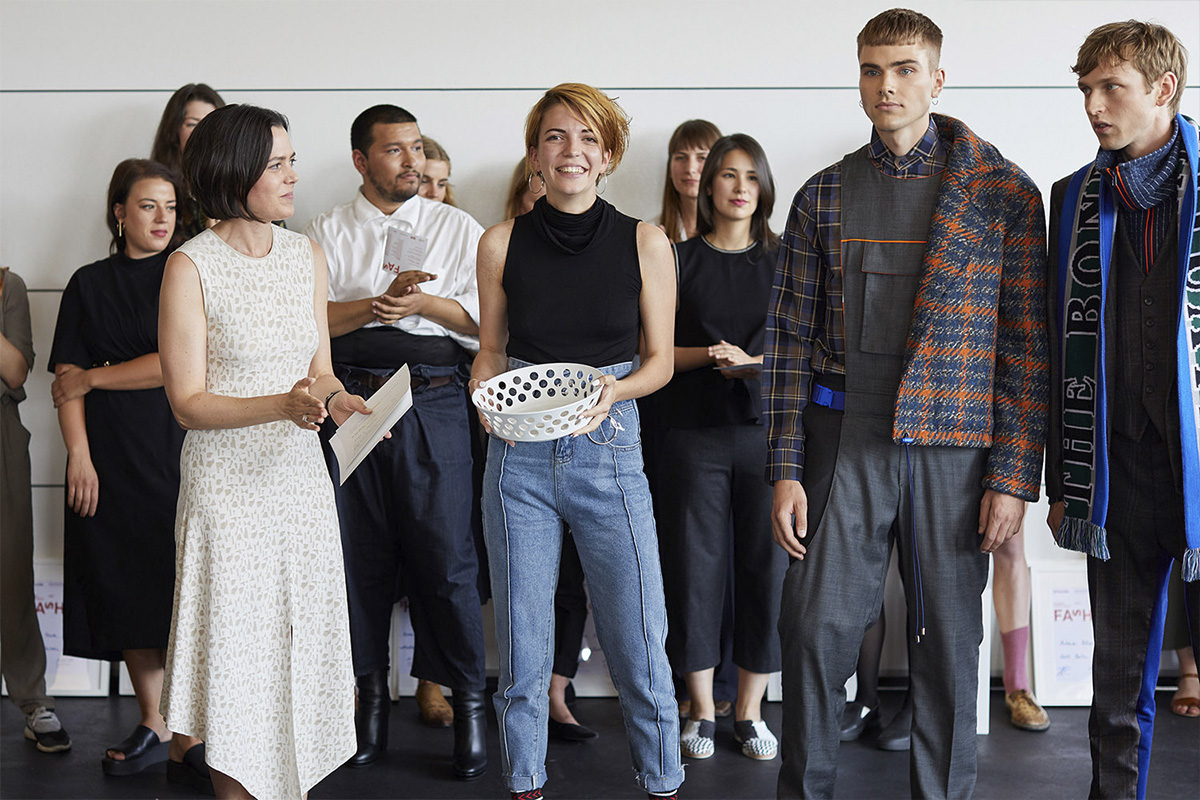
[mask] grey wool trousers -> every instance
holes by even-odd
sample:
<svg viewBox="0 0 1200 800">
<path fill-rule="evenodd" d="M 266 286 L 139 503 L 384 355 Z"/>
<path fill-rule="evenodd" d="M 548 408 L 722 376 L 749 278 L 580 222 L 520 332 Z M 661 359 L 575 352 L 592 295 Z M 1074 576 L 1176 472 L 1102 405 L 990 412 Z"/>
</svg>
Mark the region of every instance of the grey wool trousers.
<svg viewBox="0 0 1200 800">
<path fill-rule="evenodd" d="M 784 585 L 780 625 L 783 654 L 784 716 L 779 798 L 833 797 L 841 714 L 845 703 L 844 684 L 854 671 L 861 640 L 880 610 L 894 527 L 908 605 L 909 637 L 925 632 L 909 646 L 913 718 L 910 776 L 913 797 L 970 798 L 976 781 L 976 708 L 978 647 L 982 639 L 981 595 L 986 584 L 989 557 L 980 553 L 977 529 L 987 449 L 893 445 L 890 416 L 849 415 L 812 404 L 805 410 L 806 458 L 804 485 L 809 503 L 805 559 L 791 563 Z"/>
</svg>

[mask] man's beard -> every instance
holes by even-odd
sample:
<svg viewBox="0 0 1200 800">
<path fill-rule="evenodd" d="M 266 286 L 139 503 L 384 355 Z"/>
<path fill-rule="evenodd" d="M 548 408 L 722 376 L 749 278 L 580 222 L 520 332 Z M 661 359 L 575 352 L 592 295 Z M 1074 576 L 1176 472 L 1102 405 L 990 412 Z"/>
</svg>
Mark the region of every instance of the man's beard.
<svg viewBox="0 0 1200 800">
<path fill-rule="evenodd" d="M 412 189 L 405 189 L 394 186 L 390 187 L 384 185 L 375 175 L 368 173 L 367 177 L 373 188 L 380 197 L 390 203 L 403 203 L 417 194 L 419 189 L 419 180 Z"/>
</svg>

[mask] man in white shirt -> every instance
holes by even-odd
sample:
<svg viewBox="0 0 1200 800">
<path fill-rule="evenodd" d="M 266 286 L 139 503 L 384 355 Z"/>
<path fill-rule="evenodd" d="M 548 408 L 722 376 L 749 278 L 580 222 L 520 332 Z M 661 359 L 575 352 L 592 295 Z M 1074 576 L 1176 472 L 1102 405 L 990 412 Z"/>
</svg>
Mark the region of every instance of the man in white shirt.
<svg viewBox="0 0 1200 800">
<path fill-rule="evenodd" d="M 354 199 L 315 218 L 305 232 L 325 249 L 329 272 L 328 317 L 335 371 L 349 391 L 368 397 L 405 363 L 412 374 L 413 407 L 341 487 L 331 452 L 326 448 L 338 504 L 349 599 L 352 650 L 359 694 L 356 722 L 359 750 L 348 764 L 361 767 L 376 761 L 387 748 L 389 633 L 392 607 L 399 594 L 407 593 L 415 641 L 412 675 L 452 688 L 454 712 L 454 774 L 462 780 L 477 778 L 486 770 L 484 644 L 478 579 L 479 565 L 471 524 L 472 499 L 471 415 L 464 389 L 472 352 L 477 350 L 478 316 L 475 258 L 482 227 L 464 211 L 417 196 L 425 159 L 416 118 L 397 106 L 379 105 L 360 113 L 351 128 L 352 158 L 364 181 Z M 422 269 L 434 277 L 413 286 L 383 269 L 385 243 L 389 227 L 427 241 Z"/>
</svg>

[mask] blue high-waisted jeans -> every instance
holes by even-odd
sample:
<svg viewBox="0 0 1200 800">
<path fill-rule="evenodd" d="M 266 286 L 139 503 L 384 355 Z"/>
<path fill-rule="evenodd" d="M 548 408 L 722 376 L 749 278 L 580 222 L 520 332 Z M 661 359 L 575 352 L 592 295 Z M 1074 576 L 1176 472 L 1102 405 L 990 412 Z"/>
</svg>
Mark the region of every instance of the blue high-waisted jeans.
<svg viewBox="0 0 1200 800">
<path fill-rule="evenodd" d="M 488 550 L 500 662 L 499 689 L 493 698 L 499 722 L 503 776 L 510 791 L 527 791 L 544 785 L 549 713 L 548 691 L 554 648 L 554 600 L 565 520 L 573 533 L 591 597 L 595 625 L 623 711 L 638 783 L 647 791 L 670 791 L 683 783 L 676 702 L 665 646 L 667 624 L 655 525 L 642 461 L 639 422 L 634 401 L 615 402 L 603 424 L 587 436 L 565 437 L 549 442 L 517 442 L 513 447 L 494 437 L 490 440 L 483 492 L 484 531 Z M 632 371 L 629 362 L 601 369 L 620 378 Z M 510 358 L 510 368 L 526 364 Z"/>
</svg>

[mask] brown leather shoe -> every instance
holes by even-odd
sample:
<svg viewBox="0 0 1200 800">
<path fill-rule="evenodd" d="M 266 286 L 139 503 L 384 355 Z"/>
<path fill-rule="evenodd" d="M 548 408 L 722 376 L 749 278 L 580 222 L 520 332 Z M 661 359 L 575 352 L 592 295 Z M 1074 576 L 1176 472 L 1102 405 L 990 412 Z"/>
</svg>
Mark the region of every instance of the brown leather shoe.
<svg viewBox="0 0 1200 800">
<path fill-rule="evenodd" d="M 1019 729 L 1037 732 L 1048 730 L 1050 723 L 1048 715 L 1032 695 L 1026 690 L 1018 690 L 1006 695 L 1006 706 L 1009 712 L 1012 725 Z"/>
<path fill-rule="evenodd" d="M 431 727 L 443 728 L 452 725 L 454 716 L 452 708 L 443 695 L 442 688 L 437 684 L 430 681 L 419 679 L 416 697 L 418 704 L 420 717 L 423 723 Z"/>
</svg>

